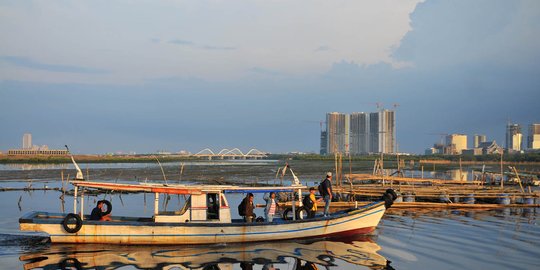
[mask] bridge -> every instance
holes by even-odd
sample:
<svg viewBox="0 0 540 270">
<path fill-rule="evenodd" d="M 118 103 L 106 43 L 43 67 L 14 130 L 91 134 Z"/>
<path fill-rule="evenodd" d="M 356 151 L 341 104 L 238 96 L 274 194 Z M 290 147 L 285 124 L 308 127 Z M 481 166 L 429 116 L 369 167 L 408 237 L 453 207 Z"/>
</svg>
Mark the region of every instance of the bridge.
<svg viewBox="0 0 540 270">
<path fill-rule="evenodd" d="M 243 153 L 240 149 L 236 148 L 232 149 L 223 149 L 218 152 L 217 153 L 208 148 L 206 148 L 192 155 L 194 157 L 198 157 L 207 158 L 211 161 L 213 158 L 222 159 L 261 159 L 267 157 L 267 153 L 261 151 L 257 149 L 250 149 L 247 153 Z"/>
</svg>

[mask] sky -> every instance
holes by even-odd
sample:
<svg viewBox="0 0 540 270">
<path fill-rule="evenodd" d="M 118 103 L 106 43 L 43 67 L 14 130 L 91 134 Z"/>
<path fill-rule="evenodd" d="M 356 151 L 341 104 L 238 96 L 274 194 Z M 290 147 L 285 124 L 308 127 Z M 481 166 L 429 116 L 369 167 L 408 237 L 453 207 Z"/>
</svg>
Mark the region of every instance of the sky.
<svg viewBox="0 0 540 270">
<path fill-rule="evenodd" d="M 238 148 L 246 152 L 252 148 L 275 153 L 292 151 L 319 152 L 320 123 L 328 112 L 375 112 L 378 104 L 396 111 L 396 135 L 399 152 L 422 153 L 445 133 L 469 134 L 471 146 L 473 134 L 482 134 L 504 146 L 505 125 L 510 121 L 522 125 L 525 137 L 528 124 L 540 122 L 540 1 L 532 0 L 424 0 L 362 0 L 358 1 L 286 0 L 160 0 L 136 1 L 0 0 L 0 151 L 21 147 L 23 133 L 32 133 L 34 144 L 60 148 L 67 143 L 74 153 L 145 152 L 168 151 Z"/>
</svg>

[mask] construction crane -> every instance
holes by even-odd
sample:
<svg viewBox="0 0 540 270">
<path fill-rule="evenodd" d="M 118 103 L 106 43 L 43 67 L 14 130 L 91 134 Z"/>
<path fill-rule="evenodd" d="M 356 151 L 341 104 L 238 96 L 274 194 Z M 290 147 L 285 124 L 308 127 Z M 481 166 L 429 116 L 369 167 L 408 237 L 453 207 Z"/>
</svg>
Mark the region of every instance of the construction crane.
<svg viewBox="0 0 540 270">
<path fill-rule="evenodd" d="M 444 138 L 450 134 L 447 133 L 426 133 L 429 135 L 434 135 L 441 136 L 440 139 L 440 144 L 443 145 L 444 145 Z"/>
<path fill-rule="evenodd" d="M 323 127 L 326 123 L 326 121 L 321 120 L 317 121 L 313 120 L 305 120 L 302 122 L 311 123 L 318 123 L 320 126 L 321 131 L 323 131 Z"/>
</svg>

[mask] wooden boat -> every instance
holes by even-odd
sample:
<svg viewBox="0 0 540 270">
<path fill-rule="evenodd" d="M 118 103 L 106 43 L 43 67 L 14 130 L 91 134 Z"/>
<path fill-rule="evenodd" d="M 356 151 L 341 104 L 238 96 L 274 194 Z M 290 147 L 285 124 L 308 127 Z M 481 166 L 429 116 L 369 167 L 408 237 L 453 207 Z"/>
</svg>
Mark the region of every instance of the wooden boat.
<svg viewBox="0 0 540 270">
<path fill-rule="evenodd" d="M 141 269 L 237 269 L 240 264 L 266 269 L 271 269 L 271 264 L 275 267 L 290 269 L 305 269 L 305 265 L 312 263 L 322 268 L 332 268 L 344 263 L 368 267 L 372 269 L 386 269 L 388 262 L 386 258 L 377 253 L 381 248 L 368 237 L 360 237 L 346 240 L 292 241 L 239 244 L 216 245 L 176 246 L 162 246 L 158 245 L 146 246 L 123 246 L 59 244 L 26 253 L 19 258 L 24 262 L 24 269 L 123 269 L 127 267 Z"/>
<path fill-rule="evenodd" d="M 311 239 L 324 237 L 343 236 L 372 233 L 385 212 L 395 198 L 389 190 L 385 194 L 386 201 L 375 202 L 359 208 L 336 212 L 327 217 L 320 217 L 309 219 L 278 220 L 273 222 L 262 222 L 246 223 L 239 219 L 231 219 L 231 207 L 225 196 L 230 193 L 296 192 L 301 195 L 301 191 L 307 187 L 297 184 L 284 187 L 250 187 L 207 185 L 190 186 L 140 183 L 141 184 L 127 184 L 100 182 L 72 181 L 74 188 L 74 212 L 69 214 L 40 212 L 30 212 L 19 219 L 21 230 L 47 233 L 53 243 L 97 243 L 120 244 L 201 244 L 254 242 L 261 241 L 307 238 Z M 120 192 L 143 192 L 155 194 L 154 215 L 150 217 L 137 217 L 111 216 L 112 221 L 99 221 L 89 220 L 89 215 L 83 214 L 85 191 L 98 189 Z M 178 211 L 159 211 L 159 194 L 178 194 L 188 196 L 185 205 Z M 297 203 L 291 205 L 296 208 Z M 293 208 L 293 213 L 298 211 Z"/>
</svg>

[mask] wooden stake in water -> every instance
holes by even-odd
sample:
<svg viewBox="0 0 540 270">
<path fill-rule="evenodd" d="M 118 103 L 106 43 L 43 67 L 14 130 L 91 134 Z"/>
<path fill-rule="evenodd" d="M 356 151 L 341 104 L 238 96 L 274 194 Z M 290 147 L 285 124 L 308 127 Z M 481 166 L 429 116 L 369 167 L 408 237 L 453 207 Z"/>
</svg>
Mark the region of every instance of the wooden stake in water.
<svg viewBox="0 0 540 270">
<path fill-rule="evenodd" d="M 160 166 L 163 177 L 166 185 L 168 184 L 167 181 L 164 171 L 164 170 L 158 158 L 156 157 L 155 157 L 157 161 L 159 166 Z"/>
<path fill-rule="evenodd" d="M 501 190 L 504 189 L 504 182 L 503 165 L 503 152 L 501 152 L 500 164 L 501 180 L 500 186 Z"/>
<path fill-rule="evenodd" d="M 184 170 L 184 162 L 181 163 L 180 174 L 180 180 L 181 182 L 182 178 Z"/>
<path fill-rule="evenodd" d="M 64 172 L 62 169 L 61 174 L 61 179 L 62 187 L 62 191 L 64 191 Z"/>
<path fill-rule="evenodd" d="M 463 180 L 462 169 L 462 160 L 460 156 L 459 161 L 459 165 L 460 169 L 459 174 L 459 180 L 461 181 Z"/>
<path fill-rule="evenodd" d="M 334 155 L 335 161 L 335 176 L 336 182 L 339 178 L 338 177 L 338 155 L 337 150 Z"/>
<path fill-rule="evenodd" d="M 384 169 L 383 156 L 383 152 L 381 151 L 380 163 L 381 173 L 382 183 L 383 187 L 385 185 L 384 174 Z"/>
</svg>

